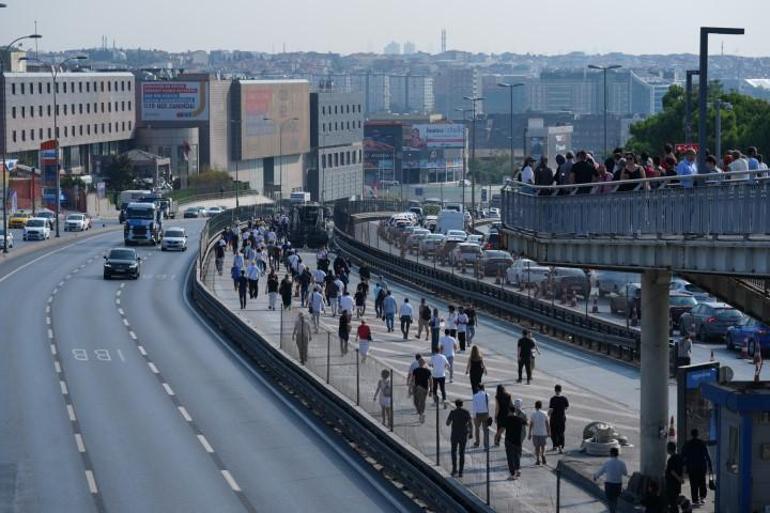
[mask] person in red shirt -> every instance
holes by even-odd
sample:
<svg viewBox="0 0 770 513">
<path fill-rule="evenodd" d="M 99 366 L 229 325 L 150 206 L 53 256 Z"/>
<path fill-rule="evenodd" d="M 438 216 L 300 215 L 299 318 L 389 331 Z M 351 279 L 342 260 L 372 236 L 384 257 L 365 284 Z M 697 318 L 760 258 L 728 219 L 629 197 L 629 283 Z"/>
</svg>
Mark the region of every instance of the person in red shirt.
<svg viewBox="0 0 770 513">
<path fill-rule="evenodd" d="M 370 327 L 366 323 L 362 318 L 361 323 L 357 329 L 357 334 L 356 338 L 359 345 L 359 352 L 361 355 L 361 363 L 364 363 L 367 357 L 369 348 L 369 344 L 372 339 Z"/>
</svg>

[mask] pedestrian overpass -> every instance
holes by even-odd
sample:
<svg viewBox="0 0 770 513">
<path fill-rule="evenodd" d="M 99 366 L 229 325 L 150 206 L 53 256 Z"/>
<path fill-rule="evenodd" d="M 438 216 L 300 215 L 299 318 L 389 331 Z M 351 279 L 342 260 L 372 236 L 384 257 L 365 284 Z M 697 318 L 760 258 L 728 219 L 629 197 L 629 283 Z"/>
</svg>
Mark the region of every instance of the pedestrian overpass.
<svg viewBox="0 0 770 513">
<path fill-rule="evenodd" d="M 642 276 L 641 383 L 641 473 L 648 476 L 662 476 L 665 465 L 665 437 L 660 435 L 668 420 L 668 295 L 671 276 L 675 273 L 765 322 L 770 321 L 770 296 L 767 289 L 770 276 L 770 179 L 760 171 L 699 175 L 680 179 L 674 177 L 562 186 L 532 186 L 514 182 L 504 188 L 502 196 L 503 244 L 508 250 L 547 265 L 640 272 Z"/>
</svg>

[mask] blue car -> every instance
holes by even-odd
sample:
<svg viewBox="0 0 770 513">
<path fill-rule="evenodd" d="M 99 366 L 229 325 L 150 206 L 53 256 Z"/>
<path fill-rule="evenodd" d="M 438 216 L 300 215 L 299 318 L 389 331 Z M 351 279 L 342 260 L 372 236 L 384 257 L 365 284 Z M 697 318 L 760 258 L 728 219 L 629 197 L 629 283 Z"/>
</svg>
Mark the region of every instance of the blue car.
<svg viewBox="0 0 770 513">
<path fill-rule="evenodd" d="M 758 347 L 761 348 L 763 354 L 770 352 L 770 326 L 748 316 L 744 316 L 744 318 L 734 326 L 728 328 L 726 336 L 726 345 L 728 349 L 735 350 L 741 350 L 746 347 L 749 355 L 753 357 Z"/>
</svg>

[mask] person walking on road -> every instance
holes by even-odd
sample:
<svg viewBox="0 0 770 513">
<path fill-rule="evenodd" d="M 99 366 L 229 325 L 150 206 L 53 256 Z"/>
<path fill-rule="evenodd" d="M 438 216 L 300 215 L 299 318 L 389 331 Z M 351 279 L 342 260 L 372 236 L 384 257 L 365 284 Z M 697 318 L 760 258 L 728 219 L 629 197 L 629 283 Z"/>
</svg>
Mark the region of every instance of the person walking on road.
<svg viewBox="0 0 770 513">
<path fill-rule="evenodd" d="M 561 395 L 562 389 L 561 385 L 557 384 L 554 388 L 555 395 L 550 398 L 549 405 L 549 420 L 551 432 L 551 437 L 553 445 L 553 450 L 562 454 L 565 446 L 566 411 L 569 407 L 569 402 L 566 397 Z"/>
<path fill-rule="evenodd" d="M 449 335 L 449 331 L 445 329 L 445 335 L 440 338 L 439 345 L 439 350 L 447 359 L 449 363 L 449 380 L 451 384 L 453 381 L 453 376 L 455 352 L 458 348 L 457 341 Z"/>
<path fill-rule="evenodd" d="M 329 275 L 325 280 L 324 284 L 326 301 L 330 308 L 332 317 L 336 317 L 338 309 L 339 299 L 339 295 L 341 292 L 338 288 L 333 275 Z"/>
<path fill-rule="evenodd" d="M 432 314 L 430 321 L 431 348 L 431 352 L 438 352 L 438 348 L 440 337 L 441 318 L 439 316 L 438 308 L 434 308 Z"/>
<path fill-rule="evenodd" d="M 377 401 L 379 395 L 379 403 L 381 408 L 382 422 L 386 427 L 392 427 L 390 423 L 392 403 L 391 388 L 390 371 L 384 368 L 381 372 L 381 378 L 378 382 L 373 401 Z"/>
<path fill-rule="evenodd" d="M 366 301 L 367 293 L 365 288 L 363 284 L 359 284 L 356 291 L 354 296 L 356 311 L 356 316 L 358 320 L 365 315 L 366 305 Z"/>
<path fill-rule="evenodd" d="M 463 477 L 463 473 L 465 460 L 465 450 L 468 439 L 472 438 L 472 434 L 471 417 L 469 412 L 463 408 L 463 401 L 460 399 L 455 399 L 455 408 L 448 415 L 446 421 L 446 425 L 451 427 L 451 434 L 450 438 L 451 444 L 452 476 Z M 458 455 L 459 457 L 459 468 L 458 465 Z"/>
<path fill-rule="evenodd" d="M 225 256 L 225 248 L 227 243 L 224 238 L 219 240 L 215 247 L 215 264 L 218 275 L 221 276 L 223 275 L 223 267 Z"/>
<path fill-rule="evenodd" d="M 503 385 L 498 385 L 496 389 L 495 400 L 496 404 L 495 413 L 495 419 L 497 426 L 497 428 L 494 439 L 494 445 L 499 446 L 502 436 L 505 431 L 504 421 L 513 408 L 512 398 Z"/>
<path fill-rule="evenodd" d="M 490 419 L 489 400 L 488 394 L 485 390 L 484 384 L 479 384 L 478 390 L 473 396 L 472 405 L 473 403 L 474 418 L 473 420 L 476 440 L 473 447 L 479 447 L 481 441 L 480 432 L 483 428 L 484 438 L 484 447 L 489 448 L 489 439 L 488 420 Z"/>
<path fill-rule="evenodd" d="M 309 343 L 312 337 L 310 324 L 302 311 L 300 311 L 297 316 L 292 333 L 292 338 L 296 343 L 298 349 L 300 362 L 303 366 L 307 361 L 308 347 Z"/>
<path fill-rule="evenodd" d="M 361 363 L 365 362 L 368 354 L 370 342 L 372 341 L 372 337 L 370 327 L 366 323 L 364 319 L 361 319 L 361 322 L 357 329 L 356 340 L 359 346 L 359 352 L 361 356 Z"/>
<path fill-rule="evenodd" d="M 422 358 L 421 353 L 416 353 L 415 358 L 410 365 L 407 375 L 407 379 L 406 381 L 408 393 L 408 397 L 412 397 L 414 389 L 413 376 L 414 370 L 419 367 L 419 363 Z"/>
<path fill-rule="evenodd" d="M 349 291 L 346 290 L 343 294 L 339 299 L 339 313 L 346 313 L 352 316 L 354 308 L 354 303 L 353 299 L 350 295 Z"/>
<path fill-rule="evenodd" d="M 448 313 L 445 326 L 450 330 L 450 334 L 453 338 L 457 338 L 457 313 L 453 305 L 448 305 Z"/>
<path fill-rule="evenodd" d="M 465 374 L 469 376 L 473 395 L 478 391 L 478 388 L 482 380 L 483 375 L 487 373 L 487 372 L 479 346 L 475 345 L 471 348 L 471 353 L 466 367 Z"/>
<path fill-rule="evenodd" d="M 516 399 L 513 403 L 513 408 L 504 419 L 505 437 L 505 448 L 508 467 L 510 475 L 507 480 L 517 480 L 520 476 L 521 458 L 523 441 L 526 435 L 527 418 L 521 409 L 522 403 L 521 399 Z"/>
<path fill-rule="evenodd" d="M 292 284 L 288 274 L 286 274 L 279 287 L 278 291 L 281 296 L 284 310 L 291 310 L 292 292 Z"/>
<path fill-rule="evenodd" d="M 324 298 L 320 291 L 318 286 L 316 286 L 310 296 L 308 302 L 309 303 L 308 307 L 312 320 L 315 333 L 319 333 L 320 323 L 320 317 L 324 309 Z"/>
<path fill-rule="evenodd" d="M 456 319 L 457 331 L 457 339 L 459 343 L 459 352 L 464 353 L 466 348 L 466 336 L 467 332 L 468 316 L 464 311 L 464 307 L 459 307 L 458 312 Z"/>
<path fill-rule="evenodd" d="M 412 306 L 409 302 L 408 298 L 405 298 L 399 312 L 400 320 L 400 328 L 403 335 L 403 339 L 406 340 L 408 339 L 410 327 L 412 323 L 414 310 Z"/>
<path fill-rule="evenodd" d="M 387 332 L 394 332 L 394 322 L 397 309 L 397 304 L 396 300 L 392 295 L 390 291 L 386 291 L 386 296 L 383 301 L 383 313 L 385 321 Z"/>
<path fill-rule="evenodd" d="M 425 423 L 425 415 L 426 399 L 429 391 L 432 374 L 424 359 L 420 357 L 416 368 L 412 371 L 413 397 L 414 405 L 418 414 L 420 423 Z"/>
<path fill-rule="evenodd" d="M 531 414 L 530 419 L 529 439 L 533 441 L 534 450 L 536 458 L 536 465 L 546 464 L 545 449 L 547 439 L 550 435 L 550 428 L 547 415 L 542 410 L 542 401 L 538 400 L 535 403 L 535 411 Z"/>
<path fill-rule="evenodd" d="M 350 336 L 352 318 L 348 312 L 342 312 L 339 319 L 338 334 L 340 345 L 340 352 L 341 356 L 346 356 L 348 352 L 349 334 Z"/>
<path fill-rule="evenodd" d="M 472 305 L 465 308 L 465 313 L 468 319 L 466 333 L 466 344 L 471 345 L 475 336 L 475 332 L 477 323 L 477 315 L 475 310 Z"/>
<path fill-rule="evenodd" d="M 688 334 L 681 338 L 676 345 L 677 357 L 677 367 L 686 366 L 691 364 L 691 362 L 693 351 L 693 346 L 692 337 Z"/>
<path fill-rule="evenodd" d="M 425 340 L 427 341 L 430 335 L 429 327 L 431 316 L 431 309 L 427 304 L 425 298 L 422 298 L 418 310 L 418 328 L 417 337 L 418 341 L 421 338 L 423 330 L 425 331 Z"/>
<path fill-rule="evenodd" d="M 666 464 L 665 471 L 665 487 L 666 505 L 668 513 L 679 513 L 679 497 L 681 493 L 684 480 L 684 464 L 682 456 L 677 453 L 677 446 L 675 442 L 668 442 L 666 447 L 669 457 Z"/>
<path fill-rule="evenodd" d="M 301 307 L 305 307 L 306 305 L 308 295 L 310 286 L 313 280 L 312 275 L 309 268 L 305 267 L 305 268 L 300 274 L 298 279 L 300 288 L 300 293 Z"/>
<path fill-rule="evenodd" d="M 269 300 L 269 310 L 275 310 L 277 305 L 279 283 L 278 278 L 274 270 L 271 269 L 271 271 L 267 279 L 267 288 Z"/>
<path fill-rule="evenodd" d="M 445 356 L 439 353 L 433 353 L 431 357 L 432 379 L 432 387 L 434 402 L 438 404 L 438 391 L 440 388 L 443 404 L 444 402 L 444 408 L 447 408 L 445 384 L 446 371 L 449 367 L 449 364 Z"/>
<path fill-rule="evenodd" d="M 530 334 L 530 331 L 525 329 L 522 333 L 522 337 L 518 341 L 518 377 L 517 382 L 522 383 L 522 370 L 526 368 L 527 380 L 527 384 L 531 384 L 532 376 L 533 352 L 536 348 L 536 345 Z"/>
<path fill-rule="evenodd" d="M 707 494 L 706 475 L 713 472 L 712 463 L 706 443 L 699 438 L 699 433 L 698 429 L 691 429 L 691 439 L 685 443 L 682 450 L 682 454 L 689 479 L 691 493 L 692 505 L 703 505 Z"/>
<path fill-rule="evenodd" d="M 234 265 L 231 268 L 231 278 L 233 282 L 234 289 L 237 293 L 239 289 L 240 278 L 242 273 L 242 270 L 238 267 Z"/>
<path fill-rule="evenodd" d="M 245 270 L 241 270 L 237 281 L 238 287 L 238 291 L 240 303 L 240 307 L 242 310 L 246 308 L 247 298 L 248 285 L 248 281 Z"/>
<path fill-rule="evenodd" d="M 387 294 L 386 289 L 378 282 L 374 289 L 374 294 L 375 298 L 374 300 L 375 314 L 378 319 L 384 319 L 383 306 L 383 302 Z"/>
<path fill-rule="evenodd" d="M 248 280 L 249 292 L 249 298 L 254 299 L 258 298 L 258 281 L 261 275 L 261 271 L 254 260 L 251 260 L 246 270 L 246 276 Z"/>
<path fill-rule="evenodd" d="M 594 481 L 597 481 L 600 477 L 605 476 L 605 495 L 610 513 L 616 513 L 618 500 L 622 492 L 622 482 L 623 476 L 628 476 L 626 464 L 619 458 L 619 451 L 616 447 L 610 448 L 610 457 L 593 476 Z"/>
</svg>

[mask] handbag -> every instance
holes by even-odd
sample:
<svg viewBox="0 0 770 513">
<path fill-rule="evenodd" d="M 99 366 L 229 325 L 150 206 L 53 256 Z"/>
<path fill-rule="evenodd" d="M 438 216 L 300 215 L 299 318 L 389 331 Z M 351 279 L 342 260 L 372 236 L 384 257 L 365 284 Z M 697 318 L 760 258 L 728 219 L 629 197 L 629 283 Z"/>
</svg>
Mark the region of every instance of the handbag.
<svg viewBox="0 0 770 513">
<path fill-rule="evenodd" d="M 717 490 L 716 489 L 716 486 L 715 479 L 713 475 L 710 475 L 709 477 L 708 484 L 708 488 L 713 491 Z"/>
</svg>

